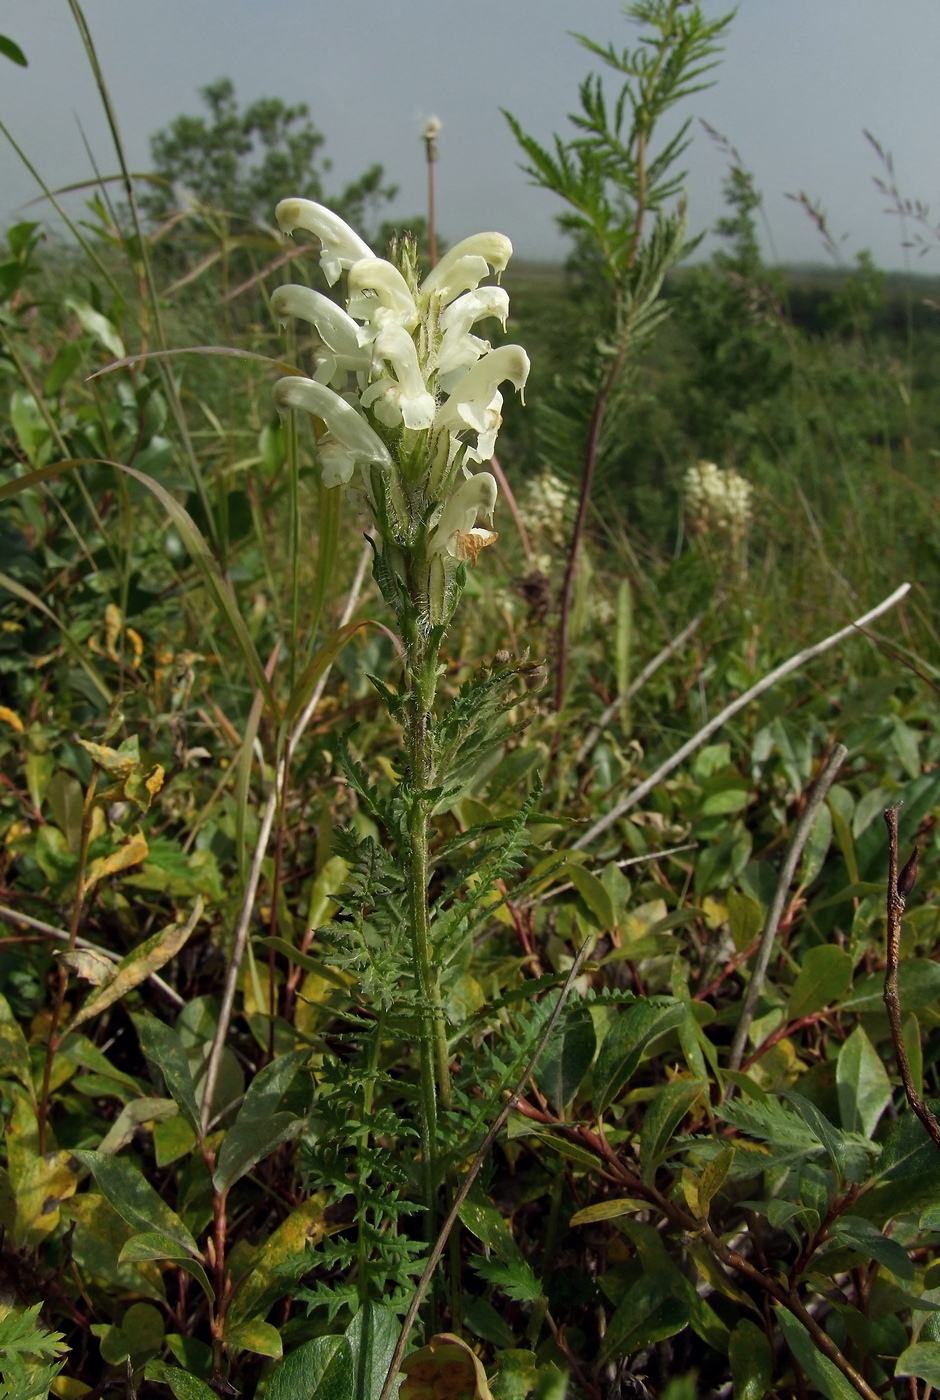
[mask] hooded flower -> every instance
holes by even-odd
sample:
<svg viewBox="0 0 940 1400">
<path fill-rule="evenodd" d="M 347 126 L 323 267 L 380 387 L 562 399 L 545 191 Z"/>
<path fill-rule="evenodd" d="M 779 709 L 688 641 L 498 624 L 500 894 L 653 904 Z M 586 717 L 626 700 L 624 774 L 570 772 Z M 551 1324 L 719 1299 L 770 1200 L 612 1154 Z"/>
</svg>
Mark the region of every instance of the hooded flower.
<svg viewBox="0 0 940 1400">
<path fill-rule="evenodd" d="M 480 472 L 465 479 L 445 504 L 430 545 L 430 555 L 445 553 L 458 560 L 475 563 L 479 552 L 498 538 L 497 533 L 477 526 L 477 520 L 480 515 L 491 525 L 497 496 L 497 482 L 490 473 Z"/>
<path fill-rule="evenodd" d="M 284 325 L 290 317 L 299 318 L 314 326 L 329 354 L 317 353 L 316 358 L 318 367 L 316 377 L 319 382 L 333 384 L 337 387 L 344 387 L 347 372 L 368 373 L 370 357 L 359 345 L 359 327 L 337 304 L 313 289 L 293 284 L 287 284 L 276 289 L 271 295 L 271 308 L 280 325 Z"/>
<path fill-rule="evenodd" d="M 357 465 L 367 467 L 375 463 L 388 468 L 392 460 L 387 448 L 359 411 L 329 388 L 313 380 L 297 376 L 289 376 L 279 380 L 274 387 L 274 400 L 280 412 L 292 408 L 304 410 L 323 421 L 327 429 L 326 436 L 317 439 L 324 485 L 330 487 L 348 483 Z"/>
<path fill-rule="evenodd" d="M 359 333 L 360 342 L 366 344 L 373 339 L 379 328 L 392 320 L 411 332 L 418 323 L 418 314 L 413 297 L 401 273 L 388 261 L 370 255 L 354 264 L 350 269 L 348 285 L 348 315 L 366 323 L 368 330 Z"/>
<path fill-rule="evenodd" d="M 395 321 L 389 321 L 379 332 L 373 346 L 373 355 L 376 360 L 389 363 L 395 374 L 395 380 L 379 378 L 363 393 L 361 401 L 364 408 L 373 407 L 377 418 L 388 426 L 395 427 L 402 422 L 406 428 L 419 430 L 430 428 L 434 419 L 436 405 L 434 396 L 428 391 L 419 365 L 416 347 L 408 331 Z"/>
<path fill-rule="evenodd" d="M 501 421 L 502 396 L 498 386 L 508 378 L 520 392 L 524 387 L 531 366 L 528 357 L 520 346 L 508 345 L 489 351 L 473 364 L 459 380 L 448 398 L 438 411 L 435 420 L 435 428 L 446 428 L 454 438 L 472 428 L 477 434 L 476 446 L 467 453 L 471 460 L 487 460 L 494 450 L 496 433 Z"/>
<path fill-rule="evenodd" d="M 446 305 L 462 292 L 476 288 L 488 272 L 488 264 L 498 275 L 504 270 L 512 254 L 512 242 L 502 234 L 492 232 L 473 235 L 459 242 L 444 255 L 425 279 L 420 289 L 423 298 L 429 298 L 435 294 L 440 297 L 441 304 Z"/>
<path fill-rule="evenodd" d="M 447 390 L 451 390 L 464 372 L 491 348 L 488 342 L 470 333 L 470 329 L 477 321 L 491 317 L 498 319 L 505 330 L 509 307 L 508 295 L 502 287 L 487 286 L 461 295 L 443 310 L 438 323 L 443 335 L 437 355 L 439 383 Z"/>
<path fill-rule="evenodd" d="M 331 210 L 313 201 L 300 198 L 289 198 L 279 202 L 274 215 L 283 234 L 290 235 L 298 228 L 311 233 L 321 241 L 320 262 L 329 285 L 334 285 L 344 269 L 349 269 L 356 261 L 374 256 L 372 251 L 353 229 Z"/>
</svg>

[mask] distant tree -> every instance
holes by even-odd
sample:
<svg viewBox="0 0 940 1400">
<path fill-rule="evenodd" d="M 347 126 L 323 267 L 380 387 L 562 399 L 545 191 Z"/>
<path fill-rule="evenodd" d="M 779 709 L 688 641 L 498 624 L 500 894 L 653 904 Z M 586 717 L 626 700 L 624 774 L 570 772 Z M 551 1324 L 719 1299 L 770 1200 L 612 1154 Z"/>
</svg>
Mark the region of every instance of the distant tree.
<svg viewBox="0 0 940 1400">
<path fill-rule="evenodd" d="M 216 214 L 238 222 L 271 224 L 276 202 L 289 194 L 324 201 L 367 236 L 369 223 L 376 223 L 378 211 L 397 191 L 384 181 L 384 168 L 376 162 L 338 194 L 324 195 L 324 178 L 332 164 L 321 155 L 325 139 L 310 119 L 306 103 L 288 104 L 278 97 L 262 97 L 241 109 L 231 79 L 224 77 L 199 89 L 208 115 L 182 115 L 150 138 L 154 172 L 167 183 L 152 187 L 141 201 L 154 221 L 162 221 L 178 209 L 186 196 Z"/>
</svg>

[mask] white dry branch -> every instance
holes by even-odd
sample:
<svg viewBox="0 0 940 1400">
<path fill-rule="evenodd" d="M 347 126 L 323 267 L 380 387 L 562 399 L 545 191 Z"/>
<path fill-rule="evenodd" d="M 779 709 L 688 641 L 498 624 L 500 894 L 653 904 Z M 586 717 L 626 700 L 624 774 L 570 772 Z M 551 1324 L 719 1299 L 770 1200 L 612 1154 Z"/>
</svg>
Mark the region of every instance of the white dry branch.
<svg viewBox="0 0 940 1400">
<path fill-rule="evenodd" d="M 721 711 L 666 760 L 659 768 L 591 826 L 573 844 L 572 849 L 583 849 L 611 827 L 620 817 L 639 803 L 670 773 L 698 748 L 728 720 L 787 675 L 824 653 L 899 603 L 910 590 L 911 584 L 904 583 L 874 608 L 828 637 L 804 649 L 777 667 Z"/>
</svg>

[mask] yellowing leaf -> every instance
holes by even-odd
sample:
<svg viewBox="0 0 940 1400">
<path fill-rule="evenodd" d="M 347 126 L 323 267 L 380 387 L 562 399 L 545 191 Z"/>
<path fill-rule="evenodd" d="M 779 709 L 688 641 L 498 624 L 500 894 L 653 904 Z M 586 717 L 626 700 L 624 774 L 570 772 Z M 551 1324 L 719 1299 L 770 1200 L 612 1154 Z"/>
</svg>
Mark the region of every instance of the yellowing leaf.
<svg viewBox="0 0 940 1400">
<path fill-rule="evenodd" d="M 324 1220 L 326 1196 L 319 1193 L 310 1197 L 288 1216 L 253 1257 L 250 1268 L 241 1281 L 237 1281 L 228 1316 L 231 1325 L 256 1316 L 263 1316 L 271 1305 L 290 1291 L 294 1280 L 310 1266 L 309 1248 L 329 1233 L 345 1228 L 341 1223 L 331 1226 Z"/>
<path fill-rule="evenodd" d="M 116 969 L 115 961 L 94 950 L 78 948 L 57 952 L 55 956 L 80 978 L 96 986 L 100 986 L 114 976 Z"/>
<path fill-rule="evenodd" d="M 184 946 L 202 915 L 204 906 L 203 900 L 199 897 L 186 924 L 174 923 L 154 934 L 121 960 L 111 981 L 89 997 L 73 1019 L 70 1029 L 74 1030 L 80 1024 L 104 1010 L 165 965 Z"/>
<path fill-rule="evenodd" d="M 5 706 L 0 705 L 0 720 L 4 721 L 18 732 L 24 732 L 24 727 L 23 723 L 14 711 Z"/>
<path fill-rule="evenodd" d="M 494 1400 L 482 1364 L 468 1345 L 454 1334 L 438 1334 L 430 1339 L 428 1345 L 415 1352 L 402 1364 L 401 1371 L 407 1378 L 399 1391 L 399 1400 Z"/>
<path fill-rule="evenodd" d="M 148 844 L 142 832 L 138 830 L 121 846 L 109 856 L 96 858 L 90 865 L 85 884 L 86 890 L 99 880 L 145 860 L 148 854 Z"/>
<path fill-rule="evenodd" d="M 16 1217 L 14 1237 L 18 1246 L 35 1246 L 57 1227 L 60 1217 L 60 1205 L 74 1194 L 78 1183 L 78 1164 L 68 1151 L 57 1151 L 33 1158 L 23 1174 L 16 1191 Z"/>
</svg>

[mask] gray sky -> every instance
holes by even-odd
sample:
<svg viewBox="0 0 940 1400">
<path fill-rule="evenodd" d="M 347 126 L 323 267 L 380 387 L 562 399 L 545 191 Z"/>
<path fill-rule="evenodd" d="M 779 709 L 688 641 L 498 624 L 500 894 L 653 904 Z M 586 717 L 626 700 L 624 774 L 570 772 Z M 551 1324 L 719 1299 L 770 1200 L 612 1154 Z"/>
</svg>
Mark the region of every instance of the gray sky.
<svg viewBox="0 0 940 1400">
<path fill-rule="evenodd" d="M 488 227 L 508 233 L 520 256 L 557 258 L 564 246 L 553 226 L 556 198 L 529 186 L 499 108 L 506 107 L 542 142 L 569 129 L 565 115 L 577 105 L 577 84 L 597 62 L 568 35 L 573 28 L 622 47 L 636 35 L 614 0 L 279 0 L 85 0 L 85 11 L 112 94 L 133 169 L 148 169 L 148 135 L 180 113 L 200 111 L 196 88 L 224 74 L 232 77 L 242 102 L 267 94 L 306 102 L 325 137 L 337 188 L 378 159 L 401 191 L 394 210 L 405 216 L 424 207 L 424 169 L 420 130 L 429 114 L 440 116 L 439 225 L 448 240 Z M 763 192 L 772 245 L 767 254 L 783 261 L 825 261 L 820 241 L 805 215 L 784 196 L 801 189 L 824 204 L 835 236 L 847 234 L 846 259 L 867 246 L 886 269 L 904 265 L 898 222 L 882 212 L 885 202 L 871 181 L 879 165 L 862 132 L 867 127 L 893 155 L 903 193 L 937 204 L 940 2 L 930 0 L 741 0 L 714 88 L 693 99 L 695 115 L 704 117 L 738 148 Z M 51 186 L 66 184 L 91 174 L 79 122 L 104 172 L 116 168 L 96 91 L 66 0 L 0 0 L 0 31 L 17 40 L 30 62 L 25 71 L 0 58 L 0 117 Z M 700 130 L 686 158 L 692 228 L 709 227 L 722 212 L 720 188 L 727 161 Z M 43 206 L 22 207 L 37 192 L 31 178 L 0 135 L 0 221 L 36 216 Z M 915 266 L 940 273 L 940 248 Z M 705 13 L 716 16 L 727 7 L 704 0 Z"/>
</svg>

